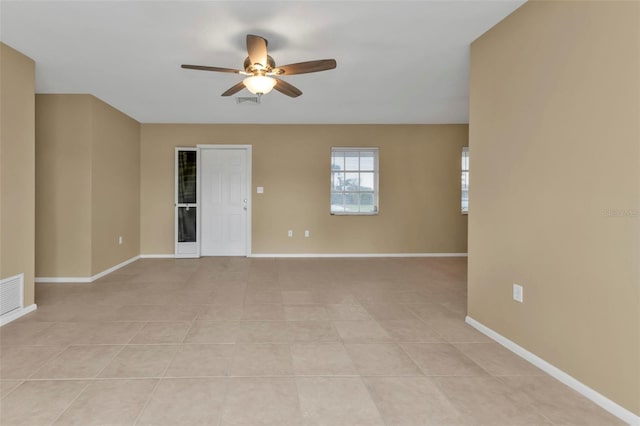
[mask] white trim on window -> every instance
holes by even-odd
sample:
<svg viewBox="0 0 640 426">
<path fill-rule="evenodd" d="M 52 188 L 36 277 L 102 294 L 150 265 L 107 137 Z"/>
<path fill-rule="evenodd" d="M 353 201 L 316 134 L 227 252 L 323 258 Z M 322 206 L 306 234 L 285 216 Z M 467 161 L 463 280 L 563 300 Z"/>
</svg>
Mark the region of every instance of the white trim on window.
<svg viewBox="0 0 640 426">
<path fill-rule="evenodd" d="M 377 215 L 379 211 L 379 149 L 375 147 L 331 147 L 331 163 L 330 214 L 335 215 Z"/>
</svg>

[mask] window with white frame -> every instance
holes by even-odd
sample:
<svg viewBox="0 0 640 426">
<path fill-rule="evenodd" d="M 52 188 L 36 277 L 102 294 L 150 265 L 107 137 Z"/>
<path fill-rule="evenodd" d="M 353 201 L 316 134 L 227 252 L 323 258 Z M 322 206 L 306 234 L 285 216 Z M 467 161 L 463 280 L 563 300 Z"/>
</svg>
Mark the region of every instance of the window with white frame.
<svg viewBox="0 0 640 426">
<path fill-rule="evenodd" d="M 340 215 L 370 215 L 378 213 L 378 148 L 332 147 L 331 152 L 331 214 Z"/>
<path fill-rule="evenodd" d="M 469 152 L 468 147 L 462 147 L 461 173 L 461 213 L 468 213 L 469 177 Z"/>
</svg>

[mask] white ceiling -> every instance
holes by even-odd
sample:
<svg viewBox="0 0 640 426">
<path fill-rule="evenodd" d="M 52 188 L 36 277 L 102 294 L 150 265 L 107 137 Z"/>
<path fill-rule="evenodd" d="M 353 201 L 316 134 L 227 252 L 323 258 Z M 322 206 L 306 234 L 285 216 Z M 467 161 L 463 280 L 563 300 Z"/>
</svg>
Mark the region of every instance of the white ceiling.
<svg viewBox="0 0 640 426">
<path fill-rule="evenodd" d="M 468 119 L 469 44 L 521 5 L 523 0 L 501 1 L 287 1 L 60 1 L 2 0 L 0 4 L 0 39 L 36 61 L 36 89 L 38 93 L 91 93 L 141 122 L 215 123 L 466 123 Z M 275 91 L 262 97 L 261 105 L 237 105 L 233 98 L 224 98 L 219 95 L 240 80 L 240 75 L 180 69 L 182 63 L 240 68 L 246 55 L 245 38 L 247 33 L 261 35 L 269 40 L 269 53 L 279 65 L 317 59 L 336 58 L 337 69 L 318 73 L 283 77 L 305 93 L 294 100 Z M 236 96 L 251 96 L 244 89 Z"/>
</svg>

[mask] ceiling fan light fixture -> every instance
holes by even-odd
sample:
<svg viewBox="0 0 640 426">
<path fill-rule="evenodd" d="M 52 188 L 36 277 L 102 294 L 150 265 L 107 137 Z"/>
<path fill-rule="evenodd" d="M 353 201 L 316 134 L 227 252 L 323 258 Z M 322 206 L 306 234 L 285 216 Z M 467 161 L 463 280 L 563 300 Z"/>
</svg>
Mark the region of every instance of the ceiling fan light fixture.
<svg viewBox="0 0 640 426">
<path fill-rule="evenodd" d="M 276 83 L 276 79 L 266 76 L 258 75 L 249 77 L 243 80 L 243 83 L 248 90 L 252 93 L 257 95 L 266 94 L 272 90 Z"/>
</svg>

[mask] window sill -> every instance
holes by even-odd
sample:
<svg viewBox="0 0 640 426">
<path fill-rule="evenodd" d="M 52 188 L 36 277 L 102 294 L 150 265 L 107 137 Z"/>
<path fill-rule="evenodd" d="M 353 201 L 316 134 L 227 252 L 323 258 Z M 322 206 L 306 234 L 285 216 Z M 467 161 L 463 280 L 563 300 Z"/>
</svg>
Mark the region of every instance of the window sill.
<svg viewBox="0 0 640 426">
<path fill-rule="evenodd" d="M 351 213 L 345 212 L 330 212 L 330 215 L 335 216 L 375 216 L 379 214 L 379 212 L 372 212 L 368 213 L 364 212 L 360 212 L 354 213 L 356 212 Z"/>
</svg>

